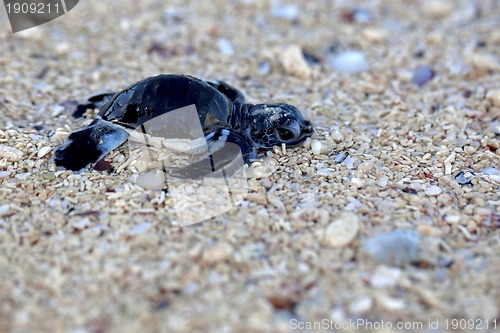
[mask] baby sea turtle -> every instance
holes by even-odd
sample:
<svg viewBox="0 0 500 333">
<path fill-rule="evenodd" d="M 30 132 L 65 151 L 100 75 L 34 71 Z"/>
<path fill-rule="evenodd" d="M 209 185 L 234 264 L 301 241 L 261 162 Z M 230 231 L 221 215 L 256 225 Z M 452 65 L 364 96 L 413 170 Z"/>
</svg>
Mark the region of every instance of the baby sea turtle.
<svg viewBox="0 0 500 333">
<path fill-rule="evenodd" d="M 222 81 L 207 81 L 186 75 L 174 75 L 170 74 L 147 78 L 118 93 L 111 92 L 92 96 L 83 107 L 88 108 L 100 108 L 100 112 L 89 126 L 71 133 L 66 143 L 55 150 L 54 158 L 56 165 L 75 171 L 99 160 L 112 150 L 124 143 L 129 135 L 129 131 L 138 128 L 146 122 L 172 111 L 191 105 L 195 105 L 207 144 L 230 142 L 240 147 L 245 164 L 257 157 L 259 148 L 268 149 L 283 143 L 292 146 L 299 144 L 313 133 L 310 121 L 304 119 L 301 113 L 296 107 L 286 104 L 247 104 L 242 93 L 233 87 Z"/>
</svg>

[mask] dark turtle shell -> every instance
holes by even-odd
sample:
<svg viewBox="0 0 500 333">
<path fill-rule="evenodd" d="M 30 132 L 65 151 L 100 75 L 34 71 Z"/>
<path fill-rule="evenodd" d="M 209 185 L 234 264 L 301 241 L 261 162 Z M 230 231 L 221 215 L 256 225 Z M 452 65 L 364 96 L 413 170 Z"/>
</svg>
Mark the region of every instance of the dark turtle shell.
<svg viewBox="0 0 500 333">
<path fill-rule="evenodd" d="M 145 79 L 116 94 L 101 110 L 99 114 L 102 119 L 120 124 L 126 127 L 134 129 L 148 121 L 168 112 L 194 104 L 197 109 L 199 120 L 205 133 L 214 131 L 216 128 L 227 127 L 231 119 L 232 103 L 228 98 L 206 82 L 197 78 L 186 75 L 160 75 Z M 182 130 L 176 127 L 176 132 Z M 179 124 L 172 124 L 173 127 Z"/>
</svg>

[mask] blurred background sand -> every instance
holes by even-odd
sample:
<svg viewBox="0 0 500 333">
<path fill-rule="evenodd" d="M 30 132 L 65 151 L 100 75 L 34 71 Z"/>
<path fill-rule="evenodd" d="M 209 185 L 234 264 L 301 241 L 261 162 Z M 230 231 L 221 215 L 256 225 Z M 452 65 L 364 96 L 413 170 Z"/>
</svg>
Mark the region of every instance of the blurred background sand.
<svg viewBox="0 0 500 333">
<path fill-rule="evenodd" d="M 492 320 L 499 319 L 499 229 L 500 1 L 260 1 L 81 1 L 71 12 L 47 24 L 12 35 L 3 6 L 0 16 L 0 332 L 285 332 L 326 318 L 330 327 L 358 319 L 409 323 L 407 329 L 389 329 L 387 325 L 374 332 L 433 331 L 428 320 L 440 321 L 440 331 L 455 331 L 451 319 L 483 319 L 472 327 L 494 332 Z M 138 169 L 119 149 L 108 157 L 113 170 L 74 173 L 55 168 L 49 157 L 69 132 L 88 123 L 91 117 L 75 119 L 70 116 L 77 102 L 96 91 L 119 90 L 139 80 L 160 73 L 181 73 L 226 81 L 242 90 L 251 102 L 284 102 L 296 105 L 315 125 L 317 134 L 303 147 L 271 151 L 249 181 L 250 193 L 242 205 L 199 226 L 180 228 L 168 193 L 143 189 L 129 179 Z M 411 233 L 384 234 L 401 228 Z M 357 329 L 372 331 L 367 325 Z"/>
</svg>

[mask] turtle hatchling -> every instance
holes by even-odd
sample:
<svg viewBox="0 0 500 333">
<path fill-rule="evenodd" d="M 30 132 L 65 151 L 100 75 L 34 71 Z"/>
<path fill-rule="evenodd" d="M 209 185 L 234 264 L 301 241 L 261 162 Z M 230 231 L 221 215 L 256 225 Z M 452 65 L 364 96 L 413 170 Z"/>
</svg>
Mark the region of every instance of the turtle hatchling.
<svg viewBox="0 0 500 333">
<path fill-rule="evenodd" d="M 214 80 L 202 80 L 191 76 L 170 74 L 151 77 L 139 82 L 120 92 L 109 92 L 92 96 L 81 108 L 100 108 L 100 111 L 93 121 L 86 127 L 71 133 L 66 142 L 55 150 L 54 159 L 56 165 L 76 171 L 98 161 L 111 151 L 124 143 L 131 132 L 156 118 L 171 112 L 191 105 L 195 105 L 201 128 L 211 155 L 217 150 L 229 142 L 238 147 L 245 163 L 249 163 L 258 156 L 258 149 L 270 149 L 283 143 L 289 146 L 297 145 L 313 134 L 313 130 L 310 121 L 306 120 L 295 106 L 284 104 L 247 104 L 243 95 L 240 91 L 222 81 Z M 183 129 L 175 126 L 182 126 L 175 123 L 161 124 L 157 127 L 171 126 L 178 133 L 183 133 Z"/>
</svg>

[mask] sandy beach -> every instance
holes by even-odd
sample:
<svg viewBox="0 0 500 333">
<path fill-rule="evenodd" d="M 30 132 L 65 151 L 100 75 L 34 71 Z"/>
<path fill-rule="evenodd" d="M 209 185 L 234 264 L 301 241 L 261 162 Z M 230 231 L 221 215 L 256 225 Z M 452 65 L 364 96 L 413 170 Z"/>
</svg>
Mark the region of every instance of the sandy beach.
<svg viewBox="0 0 500 333">
<path fill-rule="evenodd" d="M 13 34 L 3 5 L 0 10 L 0 332 L 66 332 L 70 333 L 147 332 L 494 332 L 500 330 L 500 2 L 496 0 L 314 1 L 245 0 L 185 1 L 82 1 L 66 14 L 44 25 Z M 199 224 L 181 227 L 169 191 L 146 189 L 133 180 L 141 168 L 122 146 L 104 158 L 110 163 L 107 170 L 70 171 L 54 166 L 53 153 L 72 131 L 89 124 L 98 110 L 88 111 L 81 119 L 71 116 L 77 104 L 96 91 L 118 91 L 139 80 L 163 73 L 178 73 L 225 81 L 241 90 L 250 103 L 292 103 L 312 122 L 316 133 L 299 147 L 277 147 L 262 155 L 262 161 L 248 167 L 248 195 L 237 207 Z"/>
</svg>

